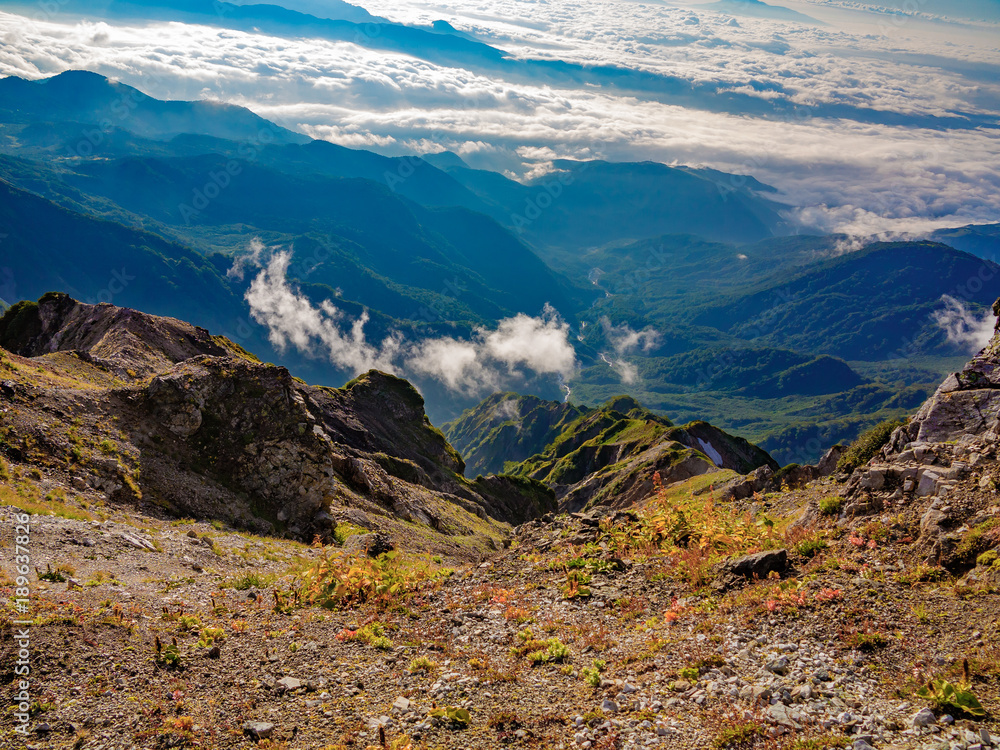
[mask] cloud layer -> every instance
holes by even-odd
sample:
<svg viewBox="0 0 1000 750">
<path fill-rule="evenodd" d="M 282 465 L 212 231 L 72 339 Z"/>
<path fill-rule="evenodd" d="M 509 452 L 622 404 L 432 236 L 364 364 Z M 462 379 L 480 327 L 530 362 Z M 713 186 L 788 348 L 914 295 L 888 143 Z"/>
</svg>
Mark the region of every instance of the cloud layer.
<svg viewBox="0 0 1000 750">
<path fill-rule="evenodd" d="M 942 310 L 937 311 L 933 314 L 935 322 L 946 332 L 949 341 L 965 348 L 971 353 L 977 353 L 987 345 L 993 336 L 996 319 L 992 312 L 988 310 L 979 317 L 967 309 L 963 303 L 950 295 L 943 295 L 941 299 L 945 306 Z"/>
<path fill-rule="evenodd" d="M 697 5 L 581 0 L 573 4 L 499 0 L 476 3 L 371 0 L 364 5 L 374 14 L 423 26 L 439 19 L 516 57 L 630 69 L 654 81 L 633 94 L 597 85 L 543 82 L 528 75 L 505 75 L 447 66 L 351 43 L 277 37 L 175 22 L 143 26 L 78 20 L 59 13 L 45 19 L 0 12 L 0 73 L 35 77 L 81 67 L 118 78 L 161 98 L 214 97 L 245 105 L 288 127 L 347 145 L 397 153 L 453 150 L 474 166 L 522 175 L 542 173 L 553 157 L 644 160 L 704 166 L 753 175 L 781 189 L 778 196 L 804 226 L 862 235 L 1000 220 L 1000 130 L 987 126 L 1000 118 L 1000 54 L 996 24 L 947 21 L 938 7 L 919 3 L 920 12 L 829 0 L 794 0 L 784 5 L 824 22 L 821 26 L 733 16 Z M 962 3 L 951 3 L 949 15 L 960 15 Z"/>
<path fill-rule="evenodd" d="M 253 280 L 246 294 L 253 319 L 268 328 L 270 342 L 282 353 L 290 346 L 309 356 L 326 357 L 335 367 L 358 374 L 373 368 L 395 374 L 437 381 L 453 392 L 473 397 L 521 383 L 538 376 L 552 376 L 563 382 L 570 379 L 578 369 L 575 351 L 569 341 L 569 327 L 549 305 L 538 318 L 522 314 L 501 320 L 493 331 L 482 327 L 467 340 L 445 337 L 410 341 L 395 332 L 374 343 L 367 339 L 365 328 L 369 320 L 367 312 L 353 319 L 327 299 L 316 306 L 288 282 L 287 273 L 291 258 L 291 252 L 280 251 L 273 254 Z M 251 248 L 251 263 L 260 258 L 259 243 Z"/>
</svg>

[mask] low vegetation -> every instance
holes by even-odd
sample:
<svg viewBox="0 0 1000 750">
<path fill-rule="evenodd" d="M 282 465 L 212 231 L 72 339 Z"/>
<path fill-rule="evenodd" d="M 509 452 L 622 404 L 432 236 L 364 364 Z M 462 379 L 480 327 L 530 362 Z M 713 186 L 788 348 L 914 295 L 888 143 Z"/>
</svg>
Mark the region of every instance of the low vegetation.
<svg viewBox="0 0 1000 750">
<path fill-rule="evenodd" d="M 887 444 L 893 432 L 899 427 L 903 426 L 906 422 L 899 420 L 886 420 L 874 426 L 863 433 L 854 441 L 850 445 L 838 462 L 838 470 L 850 472 L 867 463 L 876 455 L 881 448 Z"/>
</svg>

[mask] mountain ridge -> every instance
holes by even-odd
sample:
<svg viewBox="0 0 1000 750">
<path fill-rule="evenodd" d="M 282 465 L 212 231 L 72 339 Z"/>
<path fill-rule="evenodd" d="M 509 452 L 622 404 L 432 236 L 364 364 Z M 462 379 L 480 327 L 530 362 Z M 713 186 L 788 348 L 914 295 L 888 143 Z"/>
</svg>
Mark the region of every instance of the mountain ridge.
<svg viewBox="0 0 1000 750">
<path fill-rule="evenodd" d="M 540 484 L 503 476 L 471 481 L 464 478 L 464 461 L 426 417 L 421 395 L 406 381 L 377 371 L 366 372 L 339 389 L 309 386 L 291 377 L 287 369 L 263 363 L 233 343 L 185 323 L 103 304 L 89 306 L 60 293 L 49 293 L 35 303 L 19 302 L 0 318 L 0 344 L 17 357 L 6 361 L 14 412 L 8 415 L 8 451 L 74 474 L 82 484 L 104 488 L 117 501 L 201 518 L 214 517 L 251 529 L 303 539 L 330 538 L 338 520 L 400 533 L 407 524 L 417 526 L 433 543 L 446 544 L 449 536 L 501 540 L 507 527 L 555 508 L 551 492 Z M 44 434 L 42 411 L 67 408 L 77 419 Z M 108 435 L 102 424 L 113 421 L 120 426 Z"/>
<path fill-rule="evenodd" d="M 665 486 L 699 475 L 725 470 L 745 475 L 763 466 L 776 470 L 779 465 L 762 449 L 699 420 L 680 427 L 646 409 L 630 396 L 619 396 L 598 407 L 589 408 L 506 393 L 492 395 L 456 420 L 443 425 L 443 429 L 476 471 L 500 468 L 509 473 L 538 480 L 553 488 L 563 510 L 577 511 L 601 505 L 624 507 L 639 504 L 659 483 Z"/>
</svg>

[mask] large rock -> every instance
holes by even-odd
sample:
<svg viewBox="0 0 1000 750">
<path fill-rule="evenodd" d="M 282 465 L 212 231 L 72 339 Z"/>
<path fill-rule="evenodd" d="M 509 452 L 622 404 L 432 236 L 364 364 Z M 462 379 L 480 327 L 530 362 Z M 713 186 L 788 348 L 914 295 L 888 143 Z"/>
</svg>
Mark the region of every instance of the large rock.
<svg viewBox="0 0 1000 750">
<path fill-rule="evenodd" d="M 268 722 L 254 721 L 246 721 L 243 726 L 243 733 L 248 737 L 255 742 L 270 739 L 274 732 L 274 724 Z"/>
<path fill-rule="evenodd" d="M 380 532 L 370 534 L 356 535 L 349 538 L 347 545 L 348 549 L 360 551 L 370 557 L 374 558 L 394 550 L 395 546 L 392 540 L 388 535 Z"/>
<path fill-rule="evenodd" d="M 831 447 L 824 455 L 816 465 L 817 477 L 825 477 L 834 474 L 837 470 L 838 463 L 847 450 L 847 446 L 838 444 Z"/>
<path fill-rule="evenodd" d="M 723 501 L 732 499 L 737 500 L 748 499 L 756 493 L 765 491 L 774 476 L 774 470 L 769 466 L 762 466 L 745 476 L 736 478 L 716 489 L 718 498 Z"/>
<path fill-rule="evenodd" d="M 920 497 L 926 497 L 936 494 L 941 477 L 937 473 L 932 470 L 924 468 L 919 473 L 919 480 L 916 487 L 916 494 Z"/>
<path fill-rule="evenodd" d="M 899 442 L 948 442 L 966 435 L 978 435 L 990 434 L 995 439 L 1000 431 L 1000 332 L 996 331 L 990 343 L 971 360 L 962 371 L 948 376 L 935 393 L 922 407 L 908 426 L 899 430 L 899 439 L 894 435 L 893 446 L 898 452 L 903 446 Z M 1000 299 L 994 305 L 994 313 L 1000 316 Z"/>
<path fill-rule="evenodd" d="M 719 564 L 716 577 L 716 587 L 725 588 L 743 580 L 759 580 L 767 578 L 771 572 L 784 573 L 788 566 L 788 554 L 786 548 L 777 550 L 769 550 L 757 553 L 729 559 Z"/>
<path fill-rule="evenodd" d="M 738 477 L 716 488 L 717 497 L 722 501 L 747 499 L 758 493 L 781 491 L 786 488 L 796 489 L 805 485 L 820 476 L 816 466 L 792 464 L 774 472 L 770 466 L 762 466 L 743 477 Z"/>
</svg>

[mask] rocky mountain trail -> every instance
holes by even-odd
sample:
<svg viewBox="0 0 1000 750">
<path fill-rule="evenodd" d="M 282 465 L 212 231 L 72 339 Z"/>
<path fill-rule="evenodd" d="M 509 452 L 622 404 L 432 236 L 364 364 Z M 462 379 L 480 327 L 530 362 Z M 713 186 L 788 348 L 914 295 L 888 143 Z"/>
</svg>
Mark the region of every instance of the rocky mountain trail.
<svg viewBox="0 0 1000 750">
<path fill-rule="evenodd" d="M 33 556 L 40 573 L 32 632 L 39 683 L 45 686 L 31 747 L 255 747 L 381 747 L 380 729 L 388 746 L 421 748 L 772 747 L 984 748 L 997 745 L 1000 726 L 941 710 L 930 711 L 913 694 L 916 673 L 942 674 L 972 657 L 977 694 L 987 707 L 997 707 L 996 595 L 956 598 L 942 582 L 912 582 L 878 561 L 882 552 L 841 539 L 811 558 L 790 545 L 781 549 L 791 562 L 777 578 L 749 579 L 723 593 L 697 586 L 672 554 L 685 554 L 683 546 L 651 554 L 641 538 L 659 522 L 655 513 L 599 509 L 588 513 L 548 516 L 517 527 L 511 546 L 478 563 L 441 568 L 412 546 L 402 553 L 436 567 L 440 574 L 403 592 L 324 610 L 294 600 L 302 575 L 332 550 L 241 533 L 215 524 L 153 521 L 137 513 L 109 523 L 34 515 Z M 345 567 L 359 564 L 348 541 L 337 554 Z"/>
</svg>

